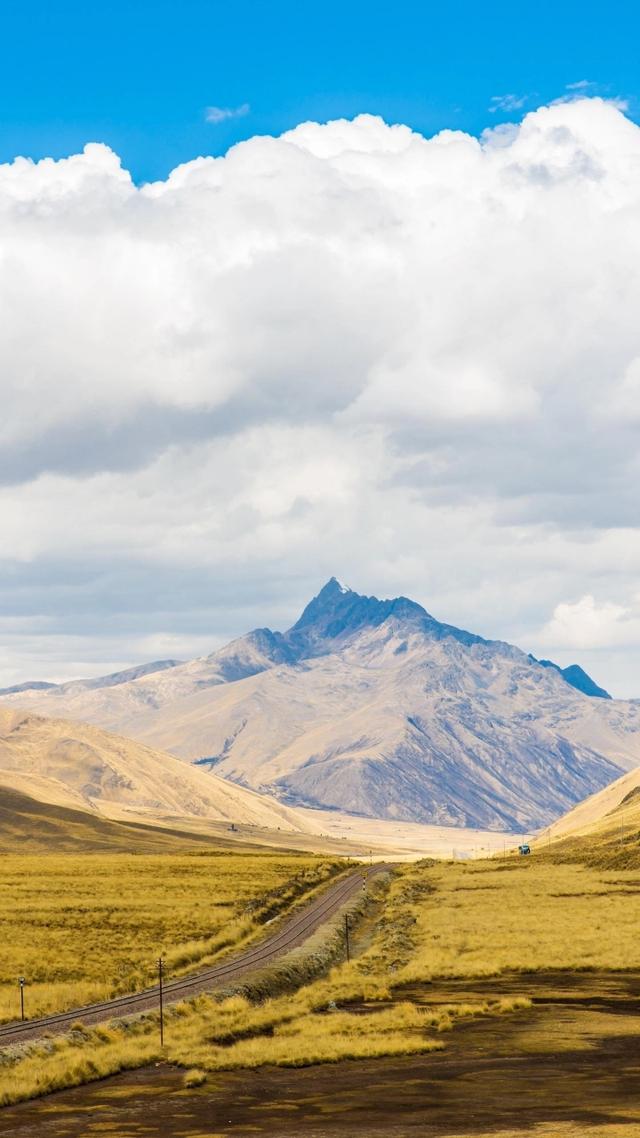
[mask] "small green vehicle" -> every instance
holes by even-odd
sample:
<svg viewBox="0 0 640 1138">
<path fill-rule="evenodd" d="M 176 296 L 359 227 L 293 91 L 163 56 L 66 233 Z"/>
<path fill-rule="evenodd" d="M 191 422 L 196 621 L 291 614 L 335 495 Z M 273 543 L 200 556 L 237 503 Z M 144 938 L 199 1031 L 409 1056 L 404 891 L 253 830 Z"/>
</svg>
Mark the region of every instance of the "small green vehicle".
<svg viewBox="0 0 640 1138">
<path fill-rule="evenodd" d="M 521 856 L 530 855 L 531 851 L 529 844 L 525 843 L 520 845 L 519 845 L 518 849 Z"/>
</svg>

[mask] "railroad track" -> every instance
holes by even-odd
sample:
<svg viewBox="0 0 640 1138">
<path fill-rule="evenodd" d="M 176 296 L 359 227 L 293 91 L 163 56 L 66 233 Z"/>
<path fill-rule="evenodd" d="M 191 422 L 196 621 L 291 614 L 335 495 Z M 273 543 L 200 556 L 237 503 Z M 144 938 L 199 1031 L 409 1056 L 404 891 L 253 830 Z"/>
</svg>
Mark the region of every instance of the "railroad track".
<svg viewBox="0 0 640 1138">
<path fill-rule="evenodd" d="M 288 919 L 279 930 L 251 948 L 245 950 L 206 970 L 162 983 L 165 1004 L 179 1001 L 221 986 L 228 981 L 242 977 L 272 962 L 280 956 L 303 943 L 347 902 L 359 892 L 370 878 L 389 869 L 388 865 L 383 863 L 370 867 L 364 867 L 331 885 L 311 903 Z M 112 1019 L 157 1009 L 159 1000 L 159 985 L 138 992 L 33 1020 L 19 1021 L 0 1027 L 0 1046 L 37 1039 L 46 1034 L 61 1034 L 77 1021 L 89 1026 Z"/>
</svg>

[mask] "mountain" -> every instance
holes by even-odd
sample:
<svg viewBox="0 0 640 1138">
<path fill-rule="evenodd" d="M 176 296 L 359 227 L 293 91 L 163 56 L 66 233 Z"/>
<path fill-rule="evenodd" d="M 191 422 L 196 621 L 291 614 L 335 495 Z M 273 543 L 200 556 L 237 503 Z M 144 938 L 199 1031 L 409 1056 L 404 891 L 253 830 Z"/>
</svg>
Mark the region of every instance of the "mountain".
<svg viewBox="0 0 640 1138">
<path fill-rule="evenodd" d="M 49 803 L 72 809 L 91 810 L 99 814 L 118 817 L 131 812 L 195 817 L 292 830 L 308 829 L 286 806 L 185 764 L 175 757 L 89 725 L 44 718 L 15 710 L 0 709 L 0 785 Z"/>
<path fill-rule="evenodd" d="M 49 691 L 54 689 L 58 692 L 67 695 L 82 691 L 86 691 L 115 686 L 170 668 L 176 667 L 180 662 L 175 660 L 164 660 L 136 666 L 98 678 L 76 680 L 58 684 L 42 681 L 28 681 L 9 687 L 0 690 L 0 697 L 31 691 Z"/>
<path fill-rule="evenodd" d="M 55 689 L 9 695 L 6 701 L 102 725 L 167 750 L 229 780 L 275 796 L 286 803 L 337 809 L 366 816 L 489 829 L 529 829 L 542 826 L 640 762 L 640 704 L 592 697 L 574 687 L 558 667 L 548 667 L 509 644 L 490 640 L 441 622 L 407 597 L 384 600 L 360 595 L 332 578 L 286 633 L 257 629 L 209 656 L 109 687 L 71 691 Z"/>
<path fill-rule="evenodd" d="M 15 694 L 31 691 L 40 691 L 49 690 L 58 686 L 54 683 L 42 681 L 26 681 L 0 690 L 0 696 Z"/>
<path fill-rule="evenodd" d="M 611 699 L 611 694 L 595 683 L 591 677 L 578 665 L 574 664 L 564 668 L 549 660 L 543 660 L 536 661 L 544 667 L 553 668 L 561 674 L 567 683 L 584 694 L 596 698 Z"/>
</svg>

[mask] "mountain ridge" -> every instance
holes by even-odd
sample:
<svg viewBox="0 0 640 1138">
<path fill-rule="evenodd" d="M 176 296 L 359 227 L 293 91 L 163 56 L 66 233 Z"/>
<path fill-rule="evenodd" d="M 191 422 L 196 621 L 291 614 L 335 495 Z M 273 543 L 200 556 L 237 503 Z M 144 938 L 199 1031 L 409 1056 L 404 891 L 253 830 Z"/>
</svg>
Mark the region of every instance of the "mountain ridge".
<svg viewBox="0 0 640 1138">
<path fill-rule="evenodd" d="M 226 779 L 293 804 L 344 810 L 367 816 L 490 829 L 531 829 L 550 821 L 640 762 L 640 704 L 590 697 L 570 684 L 559 667 L 547 667 L 516 647 L 439 622 L 420 605 L 404 597 L 387 600 L 361 596 L 332 577 L 285 633 L 258 628 L 205 657 L 114 685 L 92 689 L 31 691 L 6 697 L 10 703 L 100 724 L 209 769 Z"/>
<path fill-rule="evenodd" d="M 252 643 L 258 653 L 264 657 L 264 668 L 271 663 L 295 663 L 313 653 L 310 644 L 338 638 L 341 632 L 353 631 L 366 625 L 376 626 L 393 617 L 413 625 L 438 638 L 449 636 L 467 645 L 476 643 L 507 644 L 501 641 L 489 640 L 478 635 L 437 620 L 421 605 L 402 595 L 388 600 L 358 594 L 333 576 L 305 608 L 299 618 L 285 634 L 266 627 L 257 628 L 204 658 L 221 660 L 226 652 L 220 676 L 228 682 L 256 673 L 230 652 L 234 645 Z M 116 686 L 148 675 L 182 666 L 184 661 L 169 659 L 137 665 L 99 677 L 54 683 L 47 681 L 26 681 L 0 690 L 0 698 L 30 691 L 74 692 Z M 530 653 L 530 659 L 544 667 L 554 668 L 568 684 L 584 694 L 596 697 L 611 699 L 611 695 L 601 687 L 576 663 L 564 668 L 550 660 L 538 659 Z M 318 635 L 319 618 L 326 614 L 328 601 L 333 615 Z M 350 619 L 339 613 L 335 601 L 338 597 L 345 602 L 342 607 Z M 316 634 L 313 639 L 304 633 L 311 626 Z"/>
<path fill-rule="evenodd" d="M 126 669 L 98 677 L 66 681 L 62 683 L 56 683 L 45 681 L 25 681 L 21 683 L 0 689 L 0 699 L 5 696 L 22 693 L 28 691 L 42 691 L 54 689 L 65 691 L 94 690 L 94 689 L 115 686 L 148 675 L 181 665 L 182 661 L 171 659 L 151 662 L 147 664 L 134 665 Z"/>
<path fill-rule="evenodd" d="M 584 694 L 594 698 L 612 699 L 611 694 L 603 688 L 596 684 L 594 680 L 576 663 L 563 668 L 552 661 L 544 659 L 536 661 L 543 666 L 556 669 L 570 685 Z"/>
</svg>

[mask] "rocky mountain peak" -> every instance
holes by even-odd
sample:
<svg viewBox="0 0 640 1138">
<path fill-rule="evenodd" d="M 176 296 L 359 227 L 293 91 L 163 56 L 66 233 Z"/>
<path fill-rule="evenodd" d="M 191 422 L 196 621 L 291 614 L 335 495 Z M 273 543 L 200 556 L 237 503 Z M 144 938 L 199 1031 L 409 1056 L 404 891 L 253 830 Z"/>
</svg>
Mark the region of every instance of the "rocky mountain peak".
<svg viewBox="0 0 640 1138">
<path fill-rule="evenodd" d="M 354 599 L 360 599 L 359 595 L 339 581 L 336 577 L 331 577 L 306 606 L 298 620 L 290 631 L 311 625 L 322 619 L 327 615 L 348 608 Z"/>
<path fill-rule="evenodd" d="M 559 672 L 568 683 L 577 690 L 588 696 L 596 698 L 611 699 L 610 693 L 598 685 L 594 681 L 584 670 L 581 666 L 574 664 L 564 668 L 549 660 L 542 659 L 536 662 L 547 668 L 551 668 Z M 535 657 L 529 657 L 535 661 Z"/>
<path fill-rule="evenodd" d="M 426 620 L 432 620 L 422 606 L 403 597 L 386 600 L 360 594 L 349 588 L 333 576 L 306 607 L 299 619 L 285 635 L 289 642 L 301 645 L 303 641 L 331 641 L 368 627 L 377 627 L 393 615 L 419 626 Z"/>
</svg>

